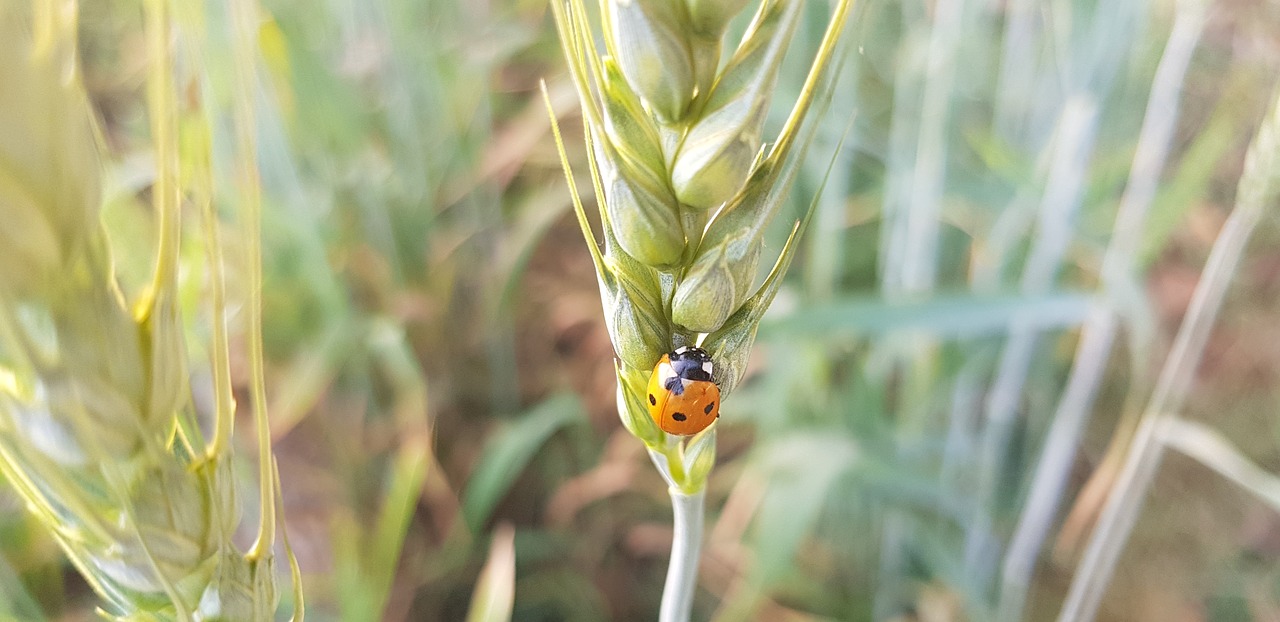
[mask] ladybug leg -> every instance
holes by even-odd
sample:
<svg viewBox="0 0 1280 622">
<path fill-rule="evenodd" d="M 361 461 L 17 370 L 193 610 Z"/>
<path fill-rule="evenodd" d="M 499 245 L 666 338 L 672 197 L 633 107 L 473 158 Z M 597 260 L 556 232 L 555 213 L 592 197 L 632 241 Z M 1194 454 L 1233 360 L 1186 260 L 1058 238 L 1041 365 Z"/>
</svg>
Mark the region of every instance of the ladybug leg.
<svg viewBox="0 0 1280 622">
<path fill-rule="evenodd" d="M 667 379 L 664 384 L 664 388 L 675 395 L 682 395 L 684 391 L 683 379 L 677 375 Z"/>
</svg>

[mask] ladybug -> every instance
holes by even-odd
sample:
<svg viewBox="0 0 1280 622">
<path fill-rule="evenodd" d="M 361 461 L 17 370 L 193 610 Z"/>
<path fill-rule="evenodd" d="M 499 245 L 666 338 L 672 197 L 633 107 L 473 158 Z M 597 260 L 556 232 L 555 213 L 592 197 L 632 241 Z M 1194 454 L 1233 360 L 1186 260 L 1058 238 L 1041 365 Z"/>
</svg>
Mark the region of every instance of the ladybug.
<svg viewBox="0 0 1280 622">
<path fill-rule="evenodd" d="M 693 435 L 705 429 L 719 417 L 720 390 L 713 380 L 713 366 L 710 355 L 703 349 L 695 347 L 681 347 L 668 354 L 664 354 L 655 366 L 648 387 L 647 398 L 650 415 L 660 428 L 667 433 L 683 436 Z"/>
</svg>

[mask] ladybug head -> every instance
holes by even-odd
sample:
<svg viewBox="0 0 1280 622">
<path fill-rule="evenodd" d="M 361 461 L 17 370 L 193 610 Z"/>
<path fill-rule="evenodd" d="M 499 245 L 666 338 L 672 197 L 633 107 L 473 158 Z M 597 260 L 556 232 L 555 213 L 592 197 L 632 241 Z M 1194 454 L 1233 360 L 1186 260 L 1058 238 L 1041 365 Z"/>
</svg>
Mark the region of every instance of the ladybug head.
<svg viewBox="0 0 1280 622">
<path fill-rule="evenodd" d="M 701 348 L 684 346 L 668 354 L 675 376 L 683 379 L 699 381 L 712 381 L 713 365 L 709 353 Z"/>
</svg>

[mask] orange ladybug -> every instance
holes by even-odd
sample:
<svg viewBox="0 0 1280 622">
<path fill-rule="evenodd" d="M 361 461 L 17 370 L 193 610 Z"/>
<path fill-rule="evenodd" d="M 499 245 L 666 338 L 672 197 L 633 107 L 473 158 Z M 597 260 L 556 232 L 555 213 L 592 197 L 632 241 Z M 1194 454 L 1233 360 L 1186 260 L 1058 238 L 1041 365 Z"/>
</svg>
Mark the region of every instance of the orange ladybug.
<svg viewBox="0 0 1280 622">
<path fill-rule="evenodd" d="M 682 347 L 668 354 L 664 354 L 654 368 L 648 387 L 647 399 L 650 415 L 661 429 L 670 434 L 685 436 L 696 434 L 707 427 L 719 417 L 720 390 L 713 380 L 713 366 L 710 355 L 704 350 L 696 347 Z"/>
</svg>

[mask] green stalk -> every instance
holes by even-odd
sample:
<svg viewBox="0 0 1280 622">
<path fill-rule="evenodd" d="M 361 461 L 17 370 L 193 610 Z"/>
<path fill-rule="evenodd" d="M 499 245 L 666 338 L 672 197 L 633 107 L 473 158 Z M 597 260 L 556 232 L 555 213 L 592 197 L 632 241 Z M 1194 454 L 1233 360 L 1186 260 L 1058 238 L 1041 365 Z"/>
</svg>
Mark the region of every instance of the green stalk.
<svg viewBox="0 0 1280 622">
<path fill-rule="evenodd" d="M 705 489 L 687 495 L 674 486 L 669 488 L 673 511 L 673 539 L 669 566 L 661 602 L 659 622 L 687 622 L 690 618 L 693 600 L 697 585 L 697 578 L 704 524 Z"/>
</svg>

